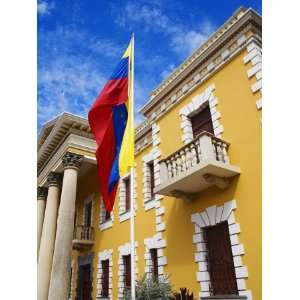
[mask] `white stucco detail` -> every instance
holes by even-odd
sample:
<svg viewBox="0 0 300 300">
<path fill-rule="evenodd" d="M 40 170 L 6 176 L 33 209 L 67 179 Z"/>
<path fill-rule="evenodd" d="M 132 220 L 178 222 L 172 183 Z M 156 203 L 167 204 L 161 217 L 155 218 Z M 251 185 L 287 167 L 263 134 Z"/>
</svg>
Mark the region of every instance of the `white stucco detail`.
<svg viewBox="0 0 300 300">
<path fill-rule="evenodd" d="M 129 242 L 125 244 L 118 247 L 119 254 L 118 265 L 118 278 L 119 276 L 118 285 L 118 299 L 120 299 L 120 300 L 124 298 L 124 272 L 125 270 L 123 260 L 123 256 L 130 255 L 131 253 L 131 246 Z M 135 269 L 136 279 L 138 276 L 138 268 L 137 264 L 138 260 L 137 251 L 138 243 L 136 240 L 135 245 Z"/>
<path fill-rule="evenodd" d="M 190 102 L 180 109 L 179 113 L 181 117 L 181 128 L 183 133 L 182 137 L 182 141 L 186 144 L 190 142 L 194 139 L 192 127 L 192 124 L 190 120 L 191 115 L 195 113 L 200 111 L 206 107 L 209 106 L 211 114 L 214 132 L 214 135 L 221 138 L 223 133 L 224 129 L 220 122 L 221 117 L 221 113 L 217 110 L 218 100 L 214 95 L 213 92 L 215 89 L 215 84 L 211 84 L 205 91 L 200 94 L 193 97 L 192 101 Z"/>
<path fill-rule="evenodd" d="M 99 225 L 100 231 L 102 231 L 112 227 L 114 219 L 113 210 L 111 213 L 111 218 L 105 221 L 105 216 L 106 212 L 103 200 L 101 197 L 100 204 L 100 221 Z"/>
<path fill-rule="evenodd" d="M 113 260 L 112 258 L 113 250 L 111 249 L 107 250 L 105 250 L 101 252 L 98 253 L 97 278 L 97 294 L 96 298 L 99 299 L 101 298 L 102 286 L 102 274 L 103 276 L 102 263 L 100 263 L 104 260 L 109 260 L 109 299 L 113 299 L 112 291 L 113 285 Z"/>
<path fill-rule="evenodd" d="M 231 245 L 238 289 L 240 295 L 247 295 L 249 300 L 251 300 L 251 292 L 246 289 L 246 284 L 244 279 L 248 277 L 248 271 L 247 267 L 243 265 L 242 256 L 245 253 L 243 245 L 239 243 L 239 234 L 241 231 L 240 224 L 235 221 L 234 211 L 237 207 L 235 200 L 231 200 L 220 206 L 215 205 L 208 207 L 202 212 L 191 214 L 191 220 L 195 227 L 195 233 L 193 236 L 193 242 L 196 246 L 196 250 L 194 258 L 198 266 L 199 270 L 196 274 L 196 278 L 199 283 L 200 287 L 199 299 L 204 296 L 210 296 L 210 279 L 207 264 L 208 263 L 207 256 L 207 250 L 202 228 L 215 225 L 226 220 L 228 222 Z"/>
<path fill-rule="evenodd" d="M 262 54 L 261 47 L 256 42 L 252 40 L 247 46 L 247 51 L 248 53 L 243 59 L 244 64 L 247 65 L 249 64 L 250 66 L 247 70 L 247 75 L 249 79 L 250 79 L 255 76 L 255 81 L 250 87 L 253 94 L 257 93 L 257 92 L 262 90 Z M 262 109 L 262 100 L 260 99 L 256 101 L 256 105 L 257 109 L 258 110 Z"/>
<path fill-rule="evenodd" d="M 158 272 L 159 276 L 164 274 L 164 267 L 167 263 L 167 257 L 163 255 L 164 248 L 167 246 L 166 241 L 163 239 L 161 234 L 157 234 L 151 238 L 148 238 L 144 239 L 145 249 L 145 253 L 144 257 L 145 261 L 145 272 L 149 277 L 151 274 L 152 266 L 152 262 L 151 258 L 150 249 L 157 249 L 158 265 Z"/>
<path fill-rule="evenodd" d="M 126 192 L 125 179 L 129 178 L 131 176 L 129 172 L 128 174 L 125 174 L 121 179 L 120 177 L 119 190 L 119 221 L 122 222 L 126 220 L 130 219 L 130 211 L 126 211 Z M 136 168 L 134 168 L 134 190 L 133 194 L 134 200 L 135 216 L 136 215 L 137 207 L 137 191 Z"/>
</svg>

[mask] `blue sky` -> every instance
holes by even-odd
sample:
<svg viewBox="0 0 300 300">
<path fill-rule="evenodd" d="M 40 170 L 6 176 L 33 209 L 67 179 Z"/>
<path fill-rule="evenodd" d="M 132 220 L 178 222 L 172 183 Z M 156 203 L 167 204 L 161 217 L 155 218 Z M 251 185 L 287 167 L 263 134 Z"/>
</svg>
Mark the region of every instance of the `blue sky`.
<svg viewBox="0 0 300 300">
<path fill-rule="evenodd" d="M 146 1 L 120 0 L 111 1 L 99 0 L 38 0 L 38 127 L 39 131 L 43 124 L 64 111 L 69 112 L 86 117 L 88 110 L 121 57 L 129 41 L 131 32 L 135 32 L 135 87 L 136 119 L 137 123 L 142 121 L 142 116 L 138 114 L 138 110 L 147 102 L 149 94 L 162 80 L 190 54 L 206 40 L 208 36 L 226 21 L 239 6 L 251 7 L 261 13 L 261 1 L 223 0 L 188 0 L 184 1 L 168 0 L 150 0 Z"/>
</svg>

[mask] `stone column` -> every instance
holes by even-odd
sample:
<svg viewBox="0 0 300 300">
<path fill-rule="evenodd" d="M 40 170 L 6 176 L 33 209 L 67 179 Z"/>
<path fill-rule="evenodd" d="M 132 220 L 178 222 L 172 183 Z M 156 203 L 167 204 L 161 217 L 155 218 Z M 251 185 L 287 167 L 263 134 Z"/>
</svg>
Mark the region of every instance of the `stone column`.
<svg viewBox="0 0 300 300">
<path fill-rule="evenodd" d="M 51 272 L 53 253 L 54 248 L 56 227 L 57 219 L 57 214 L 59 202 L 59 186 L 61 182 L 61 174 L 53 172 L 51 172 L 47 178 L 48 190 L 47 202 L 44 219 L 41 239 L 39 253 L 38 261 L 37 300 L 48 300 L 48 292 Z"/>
<path fill-rule="evenodd" d="M 46 200 L 48 189 L 45 187 L 38 187 L 37 192 L 37 256 L 38 256 L 40 244 L 41 235 L 42 233 L 42 229 L 43 225 L 45 208 L 46 204 Z"/>
<path fill-rule="evenodd" d="M 63 179 L 61 199 L 59 210 L 55 245 L 49 292 L 48 300 L 69 300 L 70 282 L 71 255 L 72 247 L 72 243 L 74 227 L 75 204 L 76 198 L 76 193 L 78 170 L 79 170 L 83 157 L 73 153 L 67 152 L 63 158 L 64 175 Z"/>
</svg>

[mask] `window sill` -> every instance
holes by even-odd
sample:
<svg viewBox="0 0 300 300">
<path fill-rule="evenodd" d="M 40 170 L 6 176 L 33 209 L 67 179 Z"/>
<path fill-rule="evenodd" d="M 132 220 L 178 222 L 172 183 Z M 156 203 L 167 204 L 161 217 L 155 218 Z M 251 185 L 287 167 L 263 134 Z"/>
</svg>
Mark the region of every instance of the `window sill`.
<svg viewBox="0 0 300 300">
<path fill-rule="evenodd" d="M 130 219 L 131 214 L 130 210 L 125 212 L 124 212 L 119 215 L 119 221 L 122 222 L 126 221 L 126 220 Z"/>
<path fill-rule="evenodd" d="M 99 228 L 100 226 L 100 231 L 102 231 L 112 227 L 113 221 L 112 223 L 112 219 L 108 220 L 102 223 L 100 223 Z"/>
<path fill-rule="evenodd" d="M 152 199 L 145 201 L 144 204 L 145 210 L 147 211 L 153 208 L 155 208 L 155 204 L 156 202 L 155 198 L 152 198 Z"/>
</svg>

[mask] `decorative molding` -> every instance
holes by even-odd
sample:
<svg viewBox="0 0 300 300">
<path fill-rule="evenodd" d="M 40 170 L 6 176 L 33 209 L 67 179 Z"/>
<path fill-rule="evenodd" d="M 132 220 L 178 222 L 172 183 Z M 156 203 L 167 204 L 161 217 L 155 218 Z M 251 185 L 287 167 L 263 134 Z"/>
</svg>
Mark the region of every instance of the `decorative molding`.
<svg viewBox="0 0 300 300">
<path fill-rule="evenodd" d="M 251 33 L 261 39 L 261 16 L 250 8 L 246 12 L 243 8 L 237 12 L 197 50 L 189 57 L 151 93 L 150 99 L 140 111 L 143 114 L 148 117 L 156 118 L 158 114 L 167 107 L 167 111 L 174 102 L 178 102 L 178 98 L 190 92 L 192 88 L 205 80 L 213 74 L 229 60 L 242 50 L 245 46 L 247 38 L 246 34 Z"/>
<path fill-rule="evenodd" d="M 47 185 L 48 187 L 53 186 L 59 186 L 61 184 L 62 178 L 62 174 L 60 173 L 54 172 L 50 172 L 47 178 Z"/>
<path fill-rule="evenodd" d="M 195 262 L 198 264 L 199 272 L 196 272 L 196 278 L 200 285 L 199 300 L 202 297 L 210 296 L 210 278 L 207 266 L 208 263 L 207 258 L 207 250 L 205 240 L 204 241 L 203 229 L 208 226 L 213 226 L 223 221 L 227 221 L 228 222 L 231 246 L 234 264 L 239 295 L 248 295 L 248 300 L 252 300 L 251 291 L 247 290 L 245 280 L 248 276 L 248 272 L 247 267 L 243 266 L 242 259 L 242 255 L 245 253 L 243 245 L 239 243 L 240 224 L 236 223 L 234 212 L 236 208 L 236 200 L 226 202 L 220 206 L 214 205 L 199 213 L 195 213 L 191 215 L 191 220 L 195 227 L 195 235 L 193 235 L 193 242 L 196 246 L 197 250 L 195 253 Z"/>
<path fill-rule="evenodd" d="M 40 185 L 37 189 L 37 199 L 40 200 L 46 200 L 48 192 L 48 188 L 46 187 L 40 187 Z"/>
<path fill-rule="evenodd" d="M 195 138 L 193 135 L 192 125 L 190 117 L 196 113 L 200 111 L 206 107 L 209 106 L 211 114 L 214 132 L 214 135 L 219 138 L 222 138 L 222 134 L 224 129 L 220 122 L 221 117 L 221 113 L 217 110 L 218 100 L 214 95 L 213 92 L 215 89 L 215 85 L 213 84 L 200 94 L 192 98 L 191 102 L 190 102 L 180 109 L 179 113 L 181 117 L 181 128 L 183 132 L 182 140 L 186 145 L 190 142 Z"/>
<path fill-rule="evenodd" d="M 105 220 L 106 211 L 105 208 L 104 203 L 102 198 L 101 197 L 100 204 L 100 221 L 99 225 L 100 231 L 102 231 L 110 228 L 114 225 L 113 224 L 114 219 L 113 210 L 110 215 L 111 218 L 107 220 Z"/>
<path fill-rule="evenodd" d="M 98 267 L 97 278 L 97 294 L 96 299 L 101 299 L 102 289 L 102 277 L 103 273 L 102 266 L 102 261 L 105 260 L 109 260 L 109 298 L 107 298 L 113 300 L 113 293 L 112 295 L 113 287 L 113 260 L 112 258 L 113 250 L 111 249 L 107 250 L 105 250 L 101 252 L 98 253 L 98 262 L 97 269 Z"/>
<path fill-rule="evenodd" d="M 159 233 L 153 237 L 144 239 L 145 249 L 144 260 L 145 258 L 145 274 L 150 277 L 151 276 L 152 262 L 151 258 L 150 249 L 157 249 L 158 265 L 158 272 L 159 276 L 163 276 L 164 274 L 164 266 L 167 265 L 167 257 L 163 255 L 163 251 L 167 244 L 165 239 L 162 239 L 162 235 L 163 234 Z M 160 216 L 156 216 L 156 219 L 161 217 Z"/>
<path fill-rule="evenodd" d="M 128 173 L 121 178 L 120 179 L 119 192 L 118 197 L 119 195 L 119 221 L 122 222 L 127 220 L 130 219 L 130 211 L 126 211 L 126 193 L 125 180 L 129 178 L 131 181 L 131 175 L 132 174 Z M 134 198 L 133 200 L 134 204 L 135 214 L 136 216 L 137 206 L 137 182 L 136 177 L 137 179 L 136 171 L 136 167 L 134 167 L 134 190 L 133 194 Z"/>
<path fill-rule="evenodd" d="M 255 40 L 252 40 L 247 43 L 247 47 L 246 48 L 248 53 L 243 59 L 244 64 L 246 65 L 250 64 L 251 67 L 247 70 L 247 77 L 250 79 L 255 76 L 255 81 L 256 82 L 251 85 L 251 90 L 253 94 L 257 93 L 258 91 L 262 91 L 262 54 L 261 45 L 259 41 Z M 260 99 L 256 101 L 256 105 L 258 111 L 262 109 L 262 100 L 260 97 Z"/>
<path fill-rule="evenodd" d="M 66 152 L 62 159 L 62 164 L 65 170 L 66 169 L 72 168 L 77 170 L 80 168 L 83 158 L 83 156 L 75 153 L 70 152 Z"/>
<path fill-rule="evenodd" d="M 118 265 L 118 273 L 119 277 L 118 286 L 118 299 L 122 300 L 124 297 L 124 273 L 125 269 L 123 261 L 123 256 L 126 256 L 131 254 L 131 247 L 130 243 L 127 243 L 118 247 L 119 254 Z M 135 263 L 135 269 L 136 279 L 138 275 L 138 260 L 137 251 L 138 243 L 139 242 L 135 241 Z"/>
</svg>

